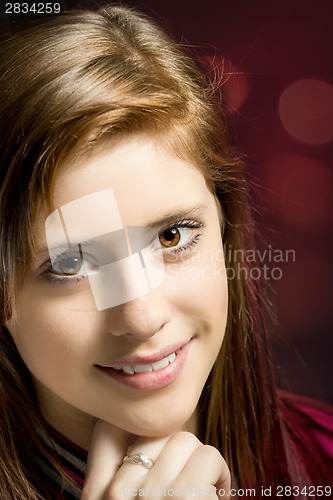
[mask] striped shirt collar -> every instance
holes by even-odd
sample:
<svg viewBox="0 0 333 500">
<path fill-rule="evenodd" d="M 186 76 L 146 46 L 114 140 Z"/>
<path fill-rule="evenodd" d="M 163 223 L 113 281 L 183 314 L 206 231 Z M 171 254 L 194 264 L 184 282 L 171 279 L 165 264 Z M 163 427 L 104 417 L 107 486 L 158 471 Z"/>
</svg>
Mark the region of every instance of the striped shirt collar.
<svg viewBox="0 0 333 500">
<path fill-rule="evenodd" d="M 59 457 L 62 466 L 64 470 L 73 480 L 78 487 L 77 491 L 70 483 L 65 482 L 62 496 L 58 499 L 71 500 L 79 500 L 80 498 L 86 471 L 87 456 L 87 452 L 72 442 L 48 424 L 47 427 L 51 439 L 43 430 L 39 429 L 39 434 L 45 444 L 50 450 L 54 450 Z M 51 489 L 57 492 L 61 492 L 62 477 L 56 469 L 44 459 L 40 458 L 39 462 L 46 479 L 48 480 Z"/>
</svg>

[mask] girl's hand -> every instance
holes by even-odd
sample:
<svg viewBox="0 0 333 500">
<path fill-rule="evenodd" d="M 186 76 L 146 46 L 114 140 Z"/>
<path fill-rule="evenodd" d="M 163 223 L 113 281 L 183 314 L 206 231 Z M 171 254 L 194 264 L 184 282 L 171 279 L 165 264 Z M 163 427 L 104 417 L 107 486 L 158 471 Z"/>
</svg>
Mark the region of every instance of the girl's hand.
<svg viewBox="0 0 333 500">
<path fill-rule="evenodd" d="M 191 498 L 223 499 L 228 498 L 230 487 L 230 472 L 224 460 L 218 450 L 211 446 L 204 445 L 192 434 L 188 432 L 178 432 L 172 435 L 157 438 L 132 436 L 125 432 L 99 419 L 95 424 L 92 435 L 92 439 L 88 457 L 87 472 L 82 493 L 81 500 L 116 500 L 150 498 Z M 139 464 L 135 464 L 129 460 L 122 461 L 125 455 L 141 452 L 152 459 L 154 464 L 150 470 Z"/>
</svg>

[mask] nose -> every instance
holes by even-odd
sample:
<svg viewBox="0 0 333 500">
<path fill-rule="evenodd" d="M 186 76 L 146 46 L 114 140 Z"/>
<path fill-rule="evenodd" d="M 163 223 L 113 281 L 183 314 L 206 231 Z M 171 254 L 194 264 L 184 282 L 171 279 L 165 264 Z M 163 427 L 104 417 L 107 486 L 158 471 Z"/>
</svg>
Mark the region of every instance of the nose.
<svg viewBox="0 0 333 500">
<path fill-rule="evenodd" d="M 156 290 L 154 290 L 138 298 L 112 308 L 104 312 L 107 316 L 108 326 L 109 331 L 115 336 L 130 336 L 139 340 L 142 340 L 150 338 L 160 331 L 163 326 L 170 321 L 170 311 L 167 300 Z"/>
</svg>

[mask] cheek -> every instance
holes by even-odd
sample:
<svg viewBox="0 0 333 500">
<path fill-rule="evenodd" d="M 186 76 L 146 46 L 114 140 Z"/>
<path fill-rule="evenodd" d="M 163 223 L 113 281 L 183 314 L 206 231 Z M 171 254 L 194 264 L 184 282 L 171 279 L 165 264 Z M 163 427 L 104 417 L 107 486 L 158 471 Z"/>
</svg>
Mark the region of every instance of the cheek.
<svg viewBox="0 0 333 500">
<path fill-rule="evenodd" d="M 20 355 L 32 374 L 43 383 L 52 386 L 62 381 L 68 380 L 69 374 L 80 370 L 80 364 L 84 361 L 89 343 L 87 323 L 87 319 L 68 310 L 68 306 L 58 303 L 56 306 L 52 300 L 37 300 L 31 293 L 27 294 L 23 292 L 18 301 L 18 322 L 11 321 L 8 326 Z"/>
<path fill-rule="evenodd" d="M 206 236 L 200 249 L 183 258 L 181 253 L 179 259 L 166 265 L 166 280 L 169 296 L 175 304 L 179 303 L 181 307 L 200 312 L 201 317 L 210 322 L 216 320 L 225 323 L 226 319 L 228 302 L 228 290 L 223 248 L 218 221 L 215 226 L 212 227 Z"/>
<path fill-rule="evenodd" d="M 219 257 L 211 253 L 201 254 L 200 259 L 184 262 L 179 265 L 175 263 L 173 268 L 168 268 L 166 275 L 166 287 L 168 291 L 169 300 L 173 305 L 174 310 L 188 319 L 192 324 L 194 328 L 204 332 L 208 339 L 213 339 L 216 345 L 222 342 L 226 325 L 228 305 L 228 292 L 226 272 L 223 255 Z"/>
</svg>

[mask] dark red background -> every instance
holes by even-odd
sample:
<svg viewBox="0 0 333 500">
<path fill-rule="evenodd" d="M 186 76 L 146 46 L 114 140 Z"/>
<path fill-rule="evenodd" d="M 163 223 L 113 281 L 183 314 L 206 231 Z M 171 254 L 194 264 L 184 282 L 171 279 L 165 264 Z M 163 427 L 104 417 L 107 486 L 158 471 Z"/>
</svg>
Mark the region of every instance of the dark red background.
<svg viewBox="0 0 333 500">
<path fill-rule="evenodd" d="M 230 113 L 236 143 L 239 150 L 246 155 L 249 175 L 256 185 L 257 196 L 262 207 L 260 228 L 275 249 L 295 249 L 296 261 L 276 264 L 267 262 L 270 267 L 282 266 L 283 276 L 278 280 L 271 280 L 275 293 L 273 297 L 278 312 L 279 329 L 273 340 L 275 358 L 280 380 L 287 380 L 287 386 L 297 392 L 333 401 L 332 338 L 332 286 L 333 172 L 332 168 L 333 114 L 333 2 L 329 0 L 207 0 L 201 3 L 190 0 L 128 0 L 125 4 L 135 6 L 155 17 L 179 39 L 201 47 L 200 54 L 208 60 L 212 57 L 220 71 L 224 68 L 224 85 L 225 103 Z M 108 2 L 83 0 L 59 2 L 66 8 L 100 5 Z"/>
</svg>

